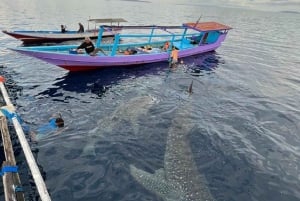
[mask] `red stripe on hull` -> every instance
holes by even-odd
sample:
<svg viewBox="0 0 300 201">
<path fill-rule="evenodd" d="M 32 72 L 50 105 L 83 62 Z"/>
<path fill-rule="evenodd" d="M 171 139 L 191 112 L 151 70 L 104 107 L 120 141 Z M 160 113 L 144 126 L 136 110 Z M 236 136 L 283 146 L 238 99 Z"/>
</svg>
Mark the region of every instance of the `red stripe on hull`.
<svg viewBox="0 0 300 201">
<path fill-rule="evenodd" d="M 103 67 L 95 67 L 79 66 L 66 66 L 60 65 L 58 66 L 72 72 L 87 71 L 96 70 L 103 69 Z"/>
<path fill-rule="evenodd" d="M 60 67 L 72 72 L 80 72 L 85 71 L 100 70 L 110 68 L 123 68 L 125 69 L 138 66 L 142 64 L 134 64 L 132 65 L 127 65 L 121 66 L 123 65 L 111 67 L 112 66 L 77 66 L 61 65 L 57 65 Z"/>
</svg>

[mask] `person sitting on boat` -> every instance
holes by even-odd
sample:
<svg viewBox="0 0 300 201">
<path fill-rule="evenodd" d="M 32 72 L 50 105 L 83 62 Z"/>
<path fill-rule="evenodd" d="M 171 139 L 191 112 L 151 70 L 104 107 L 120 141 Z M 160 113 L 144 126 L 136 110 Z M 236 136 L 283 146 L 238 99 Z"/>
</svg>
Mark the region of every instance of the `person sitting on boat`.
<svg viewBox="0 0 300 201">
<path fill-rule="evenodd" d="M 132 55 L 137 53 L 137 50 L 132 48 L 128 48 L 124 51 L 124 55 Z"/>
<path fill-rule="evenodd" d="M 95 49 L 95 47 L 90 38 L 89 37 L 85 37 L 85 39 L 83 43 L 81 43 L 81 45 L 77 47 L 77 53 L 83 53 L 83 49 L 85 49 L 86 53 L 89 54 L 93 53 Z"/>
<path fill-rule="evenodd" d="M 136 48 L 139 50 L 145 53 L 148 53 L 152 51 L 152 47 L 149 45 L 145 45 L 147 46 L 141 46 L 140 48 Z"/>
<path fill-rule="evenodd" d="M 61 32 L 64 33 L 66 32 L 66 26 L 65 25 L 61 25 Z"/>
<path fill-rule="evenodd" d="M 170 58 L 171 62 L 170 60 L 170 66 L 171 68 L 176 66 L 176 65 L 178 62 L 178 52 L 179 52 L 177 48 L 174 46 L 173 45 Z"/>
<path fill-rule="evenodd" d="M 162 49 L 162 50 L 167 51 L 168 50 L 170 46 L 170 42 L 168 41 L 166 41 L 163 46 Z"/>
<path fill-rule="evenodd" d="M 76 32 L 80 33 L 83 33 L 84 31 L 84 27 L 79 21 L 78 25 L 79 23 L 79 30 Z"/>
</svg>

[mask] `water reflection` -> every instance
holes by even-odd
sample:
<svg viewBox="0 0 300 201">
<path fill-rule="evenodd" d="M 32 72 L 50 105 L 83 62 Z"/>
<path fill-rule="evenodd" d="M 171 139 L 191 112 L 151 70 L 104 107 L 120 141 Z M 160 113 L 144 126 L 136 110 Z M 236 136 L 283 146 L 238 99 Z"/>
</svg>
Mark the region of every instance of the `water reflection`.
<svg viewBox="0 0 300 201">
<path fill-rule="evenodd" d="M 219 57 L 215 51 L 211 52 L 210 52 L 203 54 L 194 56 L 186 58 L 182 61 L 185 63 L 181 64 L 179 64 L 185 68 L 187 73 L 194 76 L 203 76 L 204 74 L 208 74 L 213 73 L 216 68 L 218 68 L 219 65 L 224 63 L 224 62 L 220 56 Z"/>
<path fill-rule="evenodd" d="M 169 71 L 174 73 L 171 76 L 167 74 L 165 81 L 167 82 L 170 88 L 177 92 L 180 91 L 180 92 L 184 91 L 190 93 L 198 94 L 203 92 L 207 90 L 206 85 L 203 81 L 203 76 L 213 74 L 220 65 L 224 63 L 221 57 L 214 52 L 210 52 L 208 53 L 199 55 L 186 58 L 182 61 L 184 62 L 179 64 L 175 69 Z"/>
<path fill-rule="evenodd" d="M 64 90 L 65 91 L 80 93 L 91 93 L 96 95 L 96 98 L 101 98 L 104 94 L 108 92 L 112 86 L 118 85 L 123 81 L 127 79 L 134 79 L 140 77 L 154 75 L 161 76 L 159 75 L 165 74 L 167 80 L 169 73 L 174 72 L 180 76 L 180 78 L 176 75 L 172 76 L 172 79 L 177 79 L 178 82 L 183 79 L 191 79 L 186 77 L 183 73 L 197 77 L 212 73 L 217 69 L 220 64 L 224 63 L 218 55 L 214 52 L 188 57 L 183 59 L 183 63 L 178 64 L 177 68 L 169 70 L 168 66 L 168 62 L 164 62 L 142 65 L 135 67 L 127 68 L 123 68 L 105 69 L 96 71 L 84 72 L 70 72 L 61 77 L 57 78 L 52 86 L 43 91 L 36 95 L 39 96 L 47 96 L 54 97 L 61 96 Z M 197 80 L 193 85 L 197 85 Z M 189 84 L 191 83 L 189 80 Z"/>
<path fill-rule="evenodd" d="M 123 68 L 113 69 L 105 69 L 97 71 L 83 72 L 70 72 L 62 77 L 56 79 L 56 81 L 53 86 L 44 91 L 37 94 L 42 96 L 46 95 L 52 97 L 57 96 L 61 90 L 79 93 L 86 93 L 90 92 L 96 95 L 100 98 L 109 90 L 112 86 L 117 85 L 123 80 L 132 79 L 143 76 L 159 74 L 163 69 L 164 65 L 149 64 L 128 69 Z"/>
</svg>

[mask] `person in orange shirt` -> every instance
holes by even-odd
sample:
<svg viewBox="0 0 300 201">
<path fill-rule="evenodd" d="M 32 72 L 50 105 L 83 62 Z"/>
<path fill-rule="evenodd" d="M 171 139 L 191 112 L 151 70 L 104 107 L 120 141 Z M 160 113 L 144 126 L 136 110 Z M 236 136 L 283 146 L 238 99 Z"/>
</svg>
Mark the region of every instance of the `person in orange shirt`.
<svg viewBox="0 0 300 201">
<path fill-rule="evenodd" d="M 178 62 L 178 52 L 179 52 L 177 48 L 174 46 L 172 48 L 170 59 L 171 59 L 170 64 L 171 69 L 172 67 L 176 67 L 176 65 Z"/>
</svg>

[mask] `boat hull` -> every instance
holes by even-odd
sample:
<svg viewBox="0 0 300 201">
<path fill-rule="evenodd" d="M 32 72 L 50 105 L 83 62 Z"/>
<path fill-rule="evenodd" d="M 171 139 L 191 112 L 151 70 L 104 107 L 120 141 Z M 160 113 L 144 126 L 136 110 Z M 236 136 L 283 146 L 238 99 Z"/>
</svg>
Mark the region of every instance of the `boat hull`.
<svg viewBox="0 0 300 201">
<path fill-rule="evenodd" d="M 26 48 L 21 48 L 11 49 L 25 55 L 42 60 L 46 62 L 60 67 L 70 71 L 84 71 L 101 69 L 106 68 L 130 67 L 138 65 L 151 63 L 162 62 L 168 62 L 169 58 L 169 52 L 164 52 L 152 54 L 121 55 L 109 56 L 92 56 L 85 54 L 73 54 L 50 51 L 37 51 L 29 49 L 25 47 Z M 222 34 L 219 38 L 215 43 L 202 45 L 187 49 L 181 50 L 178 55 L 179 59 L 212 51 L 216 50 L 221 44 L 224 40 L 227 34 Z"/>
<path fill-rule="evenodd" d="M 22 41 L 24 44 L 28 44 L 49 43 L 54 43 L 67 41 L 74 40 L 82 40 L 86 37 L 88 37 L 92 39 L 97 39 L 98 37 L 98 30 L 89 30 L 83 33 L 77 33 L 77 31 L 70 31 L 63 33 L 56 31 L 11 31 L 3 30 L 2 32 L 15 38 Z M 115 29 L 115 30 L 108 32 L 108 31 L 103 33 L 103 37 L 111 37 L 120 32 L 121 29 Z"/>
</svg>

